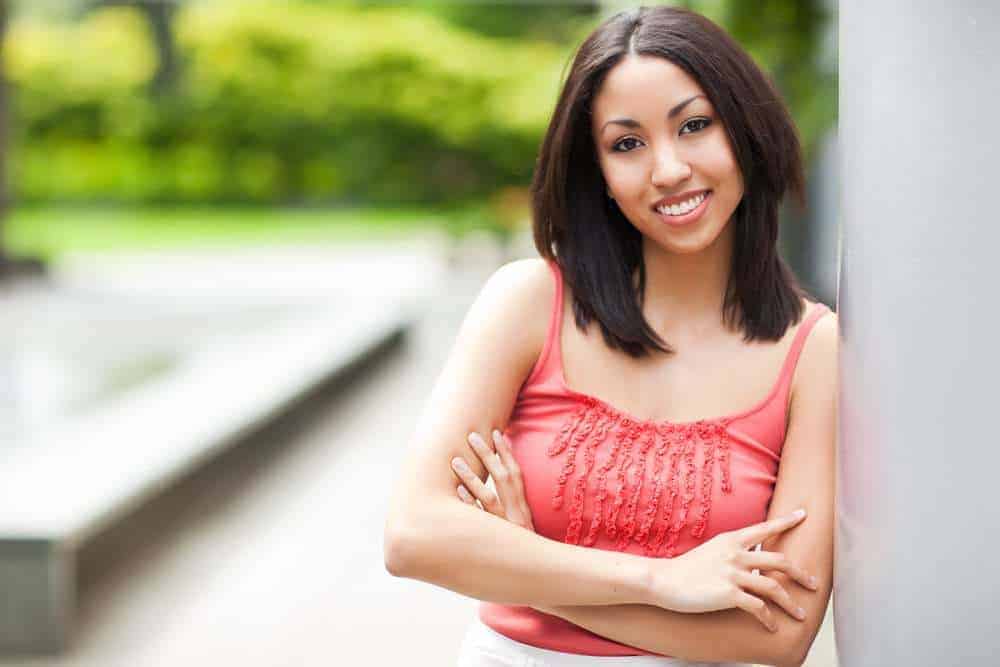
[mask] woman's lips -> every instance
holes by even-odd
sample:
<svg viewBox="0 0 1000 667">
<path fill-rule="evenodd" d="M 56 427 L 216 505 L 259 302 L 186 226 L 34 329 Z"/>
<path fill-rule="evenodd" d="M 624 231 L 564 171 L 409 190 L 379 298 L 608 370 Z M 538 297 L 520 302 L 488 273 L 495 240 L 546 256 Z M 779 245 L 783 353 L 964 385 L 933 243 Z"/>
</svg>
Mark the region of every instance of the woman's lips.
<svg viewBox="0 0 1000 667">
<path fill-rule="evenodd" d="M 712 196 L 713 191 L 709 190 L 699 205 L 687 213 L 675 216 L 662 213 L 658 210 L 654 210 L 658 217 L 667 224 L 674 226 L 681 226 L 693 223 L 699 219 L 703 214 Z"/>
</svg>

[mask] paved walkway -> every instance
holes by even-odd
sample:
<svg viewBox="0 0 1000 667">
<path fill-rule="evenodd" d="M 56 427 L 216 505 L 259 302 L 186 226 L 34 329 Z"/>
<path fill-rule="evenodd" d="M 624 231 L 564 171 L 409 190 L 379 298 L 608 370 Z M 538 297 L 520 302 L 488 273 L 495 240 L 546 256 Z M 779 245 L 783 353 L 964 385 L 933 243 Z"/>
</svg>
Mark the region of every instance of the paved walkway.
<svg viewBox="0 0 1000 667">
<path fill-rule="evenodd" d="M 493 267 L 496 257 L 486 254 L 464 257 L 464 269 L 417 327 L 409 343 L 366 373 L 345 396 L 314 401 L 234 452 L 230 452 L 133 517 L 129 531 L 111 532 L 87 548 L 80 559 L 83 581 L 78 632 L 71 652 L 62 658 L 0 662 L 8 666 L 115 666 L 238 665 L 242 667 L 288 665 L 453 665 L 459 641 L 477 602 L 420 582 L 393 578 L 383 570 L 382 529 L 391 483 L 425 397 L 443 363 L 467 305 Z M 806 666 L 834 667 L 829 618 Z"/>
</svg>

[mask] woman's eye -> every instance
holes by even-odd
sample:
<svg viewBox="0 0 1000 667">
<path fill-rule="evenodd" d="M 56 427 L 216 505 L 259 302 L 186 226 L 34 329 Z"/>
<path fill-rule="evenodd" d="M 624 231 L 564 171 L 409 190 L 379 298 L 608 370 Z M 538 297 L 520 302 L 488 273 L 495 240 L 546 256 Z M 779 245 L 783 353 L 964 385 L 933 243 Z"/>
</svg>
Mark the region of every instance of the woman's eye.
<svg viewBox="0 0 1000 667">
<path fill-rule="evenodd" d="M 683 124 L 681 130 L 680 134 L 689 134 L 703 130 L 711 124 L 713 120 L 703 117 L 690 119 Z M 625 137 L 613 145 L 612 149 L 616 152 L 629 152 L 633 148 L 625 145 L 629 142 L 633 142 L 642 143 L 634 137 Z"/>
<path fill-rule="evenodd" d="M 631 137 L 626 137 L 618 142 L 613 146 L 613 150 L 617 152 L 628 152 L 631 148 L 622 148 L 628 142 L 638 142 L 637 138 Z"/>
<path fill-rule="evenodd" d="M 701 130 L 711 124 L 711 120 L 707 118 L 695 118 L 686 122 L 682 127 L 682 134 L 685 134 L 684 129 L 694 126 L 696 128 L 687 133 L 696 132 Z"/>
</svg>

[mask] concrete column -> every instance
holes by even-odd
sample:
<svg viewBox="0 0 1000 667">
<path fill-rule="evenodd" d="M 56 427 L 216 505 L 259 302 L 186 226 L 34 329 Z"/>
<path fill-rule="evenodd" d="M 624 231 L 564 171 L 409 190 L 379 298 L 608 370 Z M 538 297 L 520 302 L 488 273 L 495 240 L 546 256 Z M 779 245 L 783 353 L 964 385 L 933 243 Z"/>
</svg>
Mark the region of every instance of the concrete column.
<svg viewBox="0 0 1000 667">
<path fill-rule="evenodd" d="M 840 3 L 840 114 L 842 226 L 839 307 L 842 330 L 837 560 L 834 602 L 838 651 L 843 667 L 878 665 L 994 665 L 1000 650 L 996 603 L 1000 596 L 1000 501 L 997 496 L 1000 446 L 992 420 L 999 412 L 1000 351 L 996 302 L 1000 276 L 1000 75 L 1000 3 L 968 0 L 954 2 L 846 0 Z"/>
</svg>

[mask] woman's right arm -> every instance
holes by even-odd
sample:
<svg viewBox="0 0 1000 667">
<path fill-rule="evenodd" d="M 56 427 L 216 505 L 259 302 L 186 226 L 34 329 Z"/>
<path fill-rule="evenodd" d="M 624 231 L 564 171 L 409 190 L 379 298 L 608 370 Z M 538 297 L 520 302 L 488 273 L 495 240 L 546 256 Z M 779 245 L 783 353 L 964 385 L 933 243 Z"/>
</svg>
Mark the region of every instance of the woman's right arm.
<svg viewBox="0 0 1000 667">
<path fill-rule="evenodd" d="M 647 559 L 631 554 L 588 548 L 551 540 L 462 502 L 455 493 L 459 483 L 448 462 L 461 455 L 482 481 L 487 478 L 486 470 L 465 439 L 470 432 L 488 433 L 506 425 L 518 393 L 534 365 L 543 346 L 554 297 L 554 285 L 549 267 L 540 258 L 508 262 L 491 276 L 466 314 L 448 359 L 427 400 L 394 489 L 384 529 L 384 556 L 387 570 L 394 575 L 425 581 L 476 599 L 525 606 L 600 605 L 649 602 L 650 570 Z"/>
</svg>

